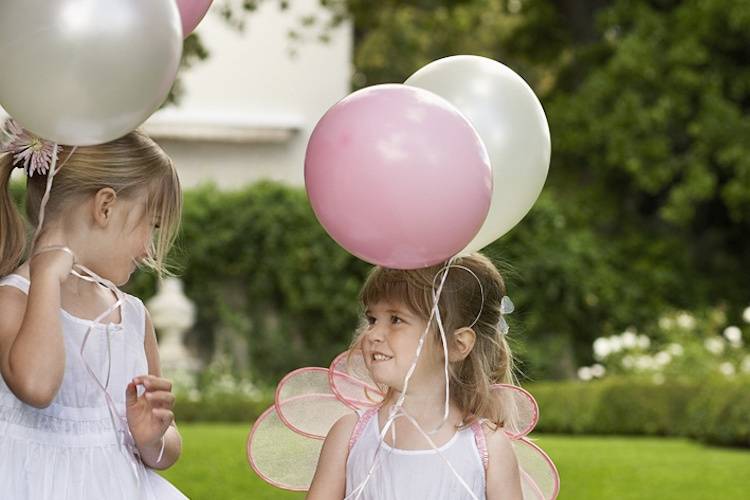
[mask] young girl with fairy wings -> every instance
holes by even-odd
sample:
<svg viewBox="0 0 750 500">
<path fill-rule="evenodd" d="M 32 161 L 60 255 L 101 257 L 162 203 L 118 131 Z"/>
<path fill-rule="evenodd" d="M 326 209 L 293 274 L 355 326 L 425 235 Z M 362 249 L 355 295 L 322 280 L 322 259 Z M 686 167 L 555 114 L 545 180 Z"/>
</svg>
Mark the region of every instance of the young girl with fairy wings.
<svg viewBox="0 0 750 500">
<path fill-rule="evenodd" d="M 337 356 L 328 367 L 302 367 L 287 374 L 277 385 L 274 402 L 254 423 L 247 442 L 247 458 L 254 471 L 269 484 L 292 491 L 307 491 L 309 500 L 430 500 L 493 499 L 554 500 L 559 492 L 559 475 L 550 457 L 527 437 L 539 419 L 538 407 L 532 395 L 514 384 L 512 356 L 506 339 L 509 329 L 505 317 L 514 310 L 499 273 L 488 259 L 476 253 L 421 270 L 397 270 L 375 267 L 361 292 L 364 322 L 349 350 Z"/>
<path fill-rule="evenodd" d="M 159 499 L 186 498 L 151 469 L 171 467 L 181 454 L 181 439 L 172 414 L 174 399 L 169 381 L 161 377 L 157 344 L 151 320 L 141 301 L 118 290 L 138 266 L 146 266 L 163 273 L 165 257 L 178 229 L 181 207 L 181 190 L 173 164 L 163 151 L 143 133 L 133 132 L 106 144 L 78 148 L 49 144 L 8 121 L 0 161 L 0 397 L 0 499 Z M 39 229 L 26 253 L 25 228 L 9 195 L 8 186 L 13 168 L 24 167 L 28 176 L 26 206 L 29 221 Z"/>
<path fill-rule="evenodd" d="M 519 466 L 510 440 L 502 430 L 510 416 L 493 390 L 493 384 L 513 382 L 513 361 L 505 335 L 508 329 L 503 315 L 513 311 L 501 275 L 485 256 L 475 255 L 455 259 L 451 264 L 415 270 L 374 269 L 363 288 L 361 296 L 366 321 L 349 352 L 361 352 L 369 375 L 385 394 L 381 405 L 373 409 L 344 416 L 335 423 L 327 435 L 307 498 L 314 500 L 353 498 L 386 500 L 405 499 L 491 499 L 515 500 L 523 498 Z M 444 406 L 446 396 L 445 369 L 448 374 L 449 405 Z M 433 315 L 434 298 L 437 294 L 439 306 Z M 417 363 L 413 363 L 425 333 Z"/>
</svg>

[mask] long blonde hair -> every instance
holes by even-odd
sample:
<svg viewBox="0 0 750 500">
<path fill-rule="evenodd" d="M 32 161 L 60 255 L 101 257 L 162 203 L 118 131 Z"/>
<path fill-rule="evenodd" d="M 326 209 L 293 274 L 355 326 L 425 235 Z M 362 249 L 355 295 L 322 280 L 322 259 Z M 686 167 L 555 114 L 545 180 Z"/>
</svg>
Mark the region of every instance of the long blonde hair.
<svg viewBox="0 0 750 500">
<path fill-rule="evenodd" d="M 156 271 L 160 276 L 167 273 L 166 257 L 176 237 L 180 222 L 182 203 L 181 187 L 172 161 L 156 143 L 140 131 L 134 131 L 109 143 L 93 146 L 79 147 L 70 155 L 71 147 L 63 146 L 59 161 L 68 160 L 55 176 L 48 203 L 45 209 L 45 226 L 64 214 L 67 208 L 106 187 L 112 188 L 119 196 L 128 199 L 147 193 L 146 215 L 159 221 L 159 226 L 144 265 Z M 11 154 L 0 155 L 0 277 L 10 273 L 17 267 L 24 257 L 27 245 L 26 229 L 25 224 L 10 196 L 10 179 L 15 166 Z M 26 202 L 26 212 L 29 223 L 34 226 L 38 225 L 40 204 L 46 187 L 47 177 L 38 173 L 27 179 Z"/>
<path fill-rule="evenodd" d="M 476 253 L 469 256 L 456 258 L 449 270 L 439 301 L 439 310 L 447 337 L 449 351 L 455 336 L 449 334 L 463 327 L 470 327 L 476 332 L 476 339 L 473 349 L 464 359 L 449 364 L 449 387 L 452 402 L 463 412 L 464 423 L 468 425 L 478 418 L 485 419 L 496 426 L 501 426 L 513 417 L 491 392 L 492 384 L 500 383 L 515 384 L 513 357 L 506 338 L 499 330 L 501 298 L 506 294 L 505 283 L 499 272 L 489 259 L 481 254 Z M 361 304 L 364 308 L 385 301 L 403 304 L 427 322 L 433 306 L 433 286 L 440 281 L 444 264 L 413 270 L 399 270 L 377 267 L 372 270 L 360 293 Z M 364 329 L 360 331 L 351 347 L 356 348 L 362 340 Z M 434 322 L 430 334 L 439 342 L 439 332 Z M 457 266 L 468 268 L 470 272 Z"/>
</svg>

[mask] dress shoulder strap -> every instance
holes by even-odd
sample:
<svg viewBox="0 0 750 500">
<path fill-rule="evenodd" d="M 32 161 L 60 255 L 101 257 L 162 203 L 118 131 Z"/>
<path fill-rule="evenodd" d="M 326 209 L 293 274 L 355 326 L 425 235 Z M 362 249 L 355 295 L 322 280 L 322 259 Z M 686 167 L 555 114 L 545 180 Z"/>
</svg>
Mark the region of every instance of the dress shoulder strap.
<svg viewBox="0 0 750 500">
<path fill-rule="evenodd" d="M 486 472 L 489 464 L 489 457 L 486 442 L 486 438 L 482 424 L 482 419 L 477 419 L 471 424 L 471 428 L 474 434 L 475 442 L 481 458 L 483 464 Z"/>
<path fill-rule="evenodd" d="M 375 407 L 367 410 L 360 414 L 359 418 L 353 430 L 350 438 L 348 448 L 350 452 L 356 442 L 362 434 L 367 425 L 373 416 L 377 415 L 378 409 L 379 408 Z"/>
<path fill-rule="evenodd" d="M 29 291 L 30 283 L 26 278 L 17 274 L 10 274 L 0 279 L 0 286 L 7 286 L 16 288 L 22 291 L 23 293 L 28 295 Z"/>
</svg>

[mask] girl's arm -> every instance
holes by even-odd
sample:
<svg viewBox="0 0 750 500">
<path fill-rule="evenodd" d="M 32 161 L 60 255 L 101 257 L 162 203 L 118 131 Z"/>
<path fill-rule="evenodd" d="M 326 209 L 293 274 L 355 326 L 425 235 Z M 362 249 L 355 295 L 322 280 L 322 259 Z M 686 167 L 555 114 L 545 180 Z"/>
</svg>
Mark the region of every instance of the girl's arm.
<svg viewBox="0 0 750 500">
<path fill-rule="evenodd" d="M 65 351 L 60 318 L 61 298 L 61 284 L 67 279 L 73 264 L 73 257 L 64 252 L 47 252 L 34 257 L 31 269 L 31 284 L 28 296 L 10 287 L 0 287 L 0 371 L 7 385 L 16 397 L 27 404 L 40 408 L 48 407 L 55 397 L 62 383 L 65 366 Z"/>
<path fill-rule="evenodd" d="M 356 413 L 340 418 L 332 427 L 325 440 L 314 477 L 306 498 L 308 500 L 339 500 L 344 498 L 346 489 L 346 464 L 348 456 L 348 446 L 351 435 L 358 419 Z"/>
<path fill-rule="evenodd" d="M 128 401 L 128 422 L 144 463 L 153 469 L 166 469 L 173 465 L 181 455 L 182 440 L 174 420 L 173 408 L 176 397 L 171 393 L 171 382 L 161 377 L 160 365 L 157 340 L 148 310 L 146 313 L 146 332 L 144 344 L 149 374 L 135 377 L 127 389 Z M 137 396 L 136 387 L 140 383 L 146 388 L 142 396 Z M 164 451 L 161 460 L 157 461 L 162 446 L 162 435 L 164 440 Z"/>
<path fill-rule="evenodd" d="M 486 500 L 523 500 L 519 467 L 515 453 L 510 440 L 501 429 L 491 430 L 484 426 L 489 458 L 489 464 L 487 473 Z"/>
</svg>

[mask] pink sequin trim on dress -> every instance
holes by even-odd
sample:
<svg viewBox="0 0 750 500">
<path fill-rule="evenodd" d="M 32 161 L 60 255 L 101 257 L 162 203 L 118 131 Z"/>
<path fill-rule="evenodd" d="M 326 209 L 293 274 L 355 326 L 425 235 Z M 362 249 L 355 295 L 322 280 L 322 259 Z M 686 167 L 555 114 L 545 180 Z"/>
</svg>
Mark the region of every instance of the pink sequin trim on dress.
<svg viewBox="0 0 750 500">
<path fill-rule="evenodd" d="M 484 467 L 486 471 L 489 464 L 489 458 L 486 444 L 486 440 L 484 432 L 482 426 L 481 420 L 476 420 L 472 423 L 471 427 L 474 433 L 475 441 Z"/>
<path fill-rule="evenodd" d="M 352 433 L 352 436 L 350 437 L 348 449 L 351 451 L 354 445 L 361 435 L 365 428 L 368 423 L 373 416 L 377 414 L 379 408 L 372 408 L 363 413 L 358 420 Z"/>
</svg>

